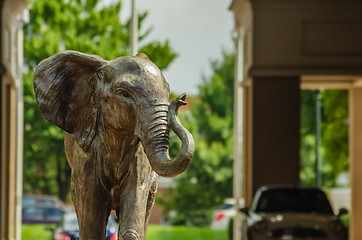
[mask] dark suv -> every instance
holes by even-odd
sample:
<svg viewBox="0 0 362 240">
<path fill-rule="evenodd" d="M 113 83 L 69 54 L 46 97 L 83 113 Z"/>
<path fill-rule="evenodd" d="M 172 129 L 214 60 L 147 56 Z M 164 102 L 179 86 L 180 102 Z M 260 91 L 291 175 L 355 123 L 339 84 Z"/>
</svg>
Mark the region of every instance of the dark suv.
<svg viewBox="0 0 362 240">
<path fill-rule="evenodd" d="M 334 214 L 330 204 L 324 192 L 317 188 L 290 187 L 263 187 L 257 191 L 250 209 L 246 208 L 241 210 L 247 215 L 244 222 L 244 236 L 247 236 L 249 240 L 280 239 L 315 239 L 342 240 L 346 239 L 346 229 L 338 216 Z M 346 209 L 341 209 L 339 215 L 346 213 Z"/>
</svg>

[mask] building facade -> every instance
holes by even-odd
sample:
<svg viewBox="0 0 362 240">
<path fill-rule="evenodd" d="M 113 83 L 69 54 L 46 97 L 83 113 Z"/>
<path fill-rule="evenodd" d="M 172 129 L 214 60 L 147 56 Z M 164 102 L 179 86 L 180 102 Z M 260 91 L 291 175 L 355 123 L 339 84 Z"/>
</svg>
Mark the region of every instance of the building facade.
<svg viewBox="0 0 362 240">
<path fill-rule="evenodd" d="M 23 110 L 22 89 L 22 79 L 23 47 L 23 35 L 22 28 L 28 17 L 27 11 L 28 7 L 26 0 L 1 0 L 0 3 L 1 34 L 0 39 L 1 46 L 0 59 L 0 71 L 1 75 L 0 98 L 0 172 L 0 239 L 4 240 L 13 239 L 21 239 L 21 211 L 22 189 L 22 133 L 23 119 L 22 114 Z"/>
<path fill-rule="evenodd" d="M 300 168 L 300 121 L 301 89 L 319 89 L 323 88 L 348 89 L 350 97 L 349 105 L 350 149 L 351 202 L 350 221 L 350 240 L 362 239 L 362 194 L 358 188 L 362 183 L 362 144 L 362 13 L 362 2 L 354 0 L 339 1 L 307 0 L 303 1 L 295 0 L 233 0 L 230 9 L 234 12 L 236 30 L 239 34 L 239 39 L 242 45 L 238 50 L 243 52 L 238 68 L 242 68 L 242 73 L 238 79 L 238 86 L 243 89 L 243 110 L 244 114 L 243 149 L 243 195 L 248 203 L 259 186 L 281 184 L 298 185 Z"/>
</svg>

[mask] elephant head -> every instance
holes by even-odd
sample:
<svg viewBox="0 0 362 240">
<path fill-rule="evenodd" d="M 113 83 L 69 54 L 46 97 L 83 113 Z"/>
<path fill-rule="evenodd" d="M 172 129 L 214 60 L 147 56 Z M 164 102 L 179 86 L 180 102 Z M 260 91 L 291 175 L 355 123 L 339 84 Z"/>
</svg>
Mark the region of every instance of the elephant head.
<svg viewBox="0 0 362 240">
<path fill-rule="evenodd" d="M 98 56 L 85 54 L 74 51 L 64 51 L 42 61 L 35 70 L 34 81 L 34 88 L 38 105 L 45 118 L 67 132 L 73 134 L 79 146 L 86 152 L 92 144 L 94 138 L 100 131 L 99 124 L 103 124 L 102 131 L 108 131 L 107 129 L 128 135 L 132 135 L 133 142 L 141 141 L 148 159 L 154 171 L 160 175 L 169 177 L 177 175 L 186 169 L 192 157 L 194 150 L 194 142 L 192 136 L 181 124 L 178 118 L 178 108 L 185 103 L 185 93 L 169 104 L 169 86 L 162 74 L 155 64 L 151 62 L 145 54 L 139 54 L 133 57 L 120 57 L 110 61 L 105 60 Z M 182 141 L 182 146 L 178 154 L 171 159 L 168 152 L 170 127 Z"/>
</svg>

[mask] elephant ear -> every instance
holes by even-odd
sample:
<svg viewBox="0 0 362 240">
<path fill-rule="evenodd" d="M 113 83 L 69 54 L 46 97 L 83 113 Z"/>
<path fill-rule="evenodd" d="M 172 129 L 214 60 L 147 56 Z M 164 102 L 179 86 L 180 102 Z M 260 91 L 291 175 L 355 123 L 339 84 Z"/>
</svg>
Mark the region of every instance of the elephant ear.
<svg viewBox="0 0 362 240">
<path fill-rule="evenodd" d="M 36 67 L 34 77 L 34 89 L 37 102 L 41 111 L 46 119 L 65 131 L 74 135 L 80 147 L 85 151 L 87 151 L 91 143 L 96 132 L 95 124 L 96 125 L 98 106 L 95 97 L 97 78 L 97 72 L 100 66 L 104 65 L 107 61 L 98 56 L 85 54 L 73 51 L 65 51 L 54 55 L 44 60 Z"/>
</svg>

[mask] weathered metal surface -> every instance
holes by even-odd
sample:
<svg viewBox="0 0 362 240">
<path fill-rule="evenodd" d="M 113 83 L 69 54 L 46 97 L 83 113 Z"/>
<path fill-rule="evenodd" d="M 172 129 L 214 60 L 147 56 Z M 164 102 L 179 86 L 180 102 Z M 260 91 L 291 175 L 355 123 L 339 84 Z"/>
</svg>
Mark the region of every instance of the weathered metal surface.
<svg viewBox="0 0 362 240">
<path fill-rule="evenodd" d="M 145 239 L 146 226 L 154 201 L 158 183 L 158 175 L 172 177 L 184 171 L 191 160 L 194 150 L 194 142 L 192 136 L 181 124 L 177 116 L 178 108 L 185 103 L 185 93 L 169 104 L 169 86 L 159 69 L 143 53 L 133 57 L 122 57 L 107 61 L 98 56 L 71 51 L 63 51 L 44 60 L 36 68 L 34 78 L 34 86 L 37 102 L 45 118 L 67 132 L 65 136 L 65 150 L 68 161 L 72 169 L 71 186 L 72 197 L 78 217 L 81 240 L 95 239 L 96 240 L 105 239 L 105 231 L 108 217 L 112 209 L 116 211 L 120 222 L 119 239 Z M 182 142 L 182 147 L 175 158 L 170 159 L 168 152 L 170 127 L 178 135 Z"/>
</svg>

